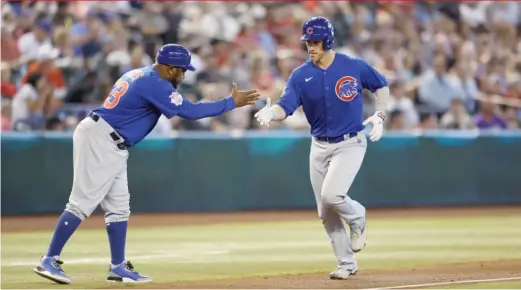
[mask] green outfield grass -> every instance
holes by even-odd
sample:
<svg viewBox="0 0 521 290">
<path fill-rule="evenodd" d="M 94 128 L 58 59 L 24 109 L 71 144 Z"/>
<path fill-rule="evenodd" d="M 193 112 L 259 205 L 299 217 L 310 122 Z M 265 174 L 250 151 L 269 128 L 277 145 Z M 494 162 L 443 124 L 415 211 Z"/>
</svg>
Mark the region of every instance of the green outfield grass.
<svg viewBox="0 0 521 290">
<path fill-rule="evenodd" d="M 186 280 L 200 280 L 233 277 L 251 277 L 265 275 L 278 275 L 286 273 L 304 273 L 330 270 L 336 266 L 329 242 L 319 220 L 308 221 L 244 224 L 228 224 L 197 226 L 152 228 L 130 228 L 128 235 L 127 258 L 134 263 L 138 271 L 149 274 L 158 284 Z M 411 266 L 418 267 L 457 262 L 474 261 L 489 261 L 501 259 L 521 259 L 521 215 L 495 217 L 427 218 L 401 219 L 371 219 L 369 225 L 369 240 L 367 248 L 358 255 L 360 267 L 364 269 L 391 269 Z M 41 278 L 32 272 L 33 267 L 45 251 L 51 237 L 51 231 L 39 232 L 2 234 L 2 288 L 56 288 L 55 284 Z M 102 227 L 98 230 L 80 229 L 70 240 L 62 256 L 64 268 L 73 278 L 72 288 L 106 288 L 111 287 L 104 281 L 110 258 L 106 231 Z M 448 288 L 460 288 L 464 285 L 454 285 Z"/>
</svg>

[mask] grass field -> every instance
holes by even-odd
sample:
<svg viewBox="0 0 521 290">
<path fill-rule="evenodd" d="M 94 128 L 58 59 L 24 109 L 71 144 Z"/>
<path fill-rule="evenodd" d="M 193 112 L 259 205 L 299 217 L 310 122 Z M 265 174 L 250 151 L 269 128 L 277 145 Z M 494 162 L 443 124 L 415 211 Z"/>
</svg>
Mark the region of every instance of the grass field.
<svg viewBox="0 0 521 290">
<path fill-rule="evenodd" d="M 521 213 L 492 216 L 397 218 L 374 218 L 369 221 L 369 245 L 357 256 L 361 271 L 349 281 L 342 281 L 335 284 L 328 280 L 327 273 L 335 267 L 335 262 L 329 242 L 320 222 L 316 219 L 259 223 L 239 223 L 166 227 L 131 227 L 128 234 L 127 257 L 136 266 L 137 270 L 153 277 L 155 282 L 138 286 L 150 288 L 208 288 L 216 285 L 223 288 L 250 288 L 258 284 L 267 288 L 307 288 L 306 286 L 330 288 L 362 288 L 429 283 L 453 279 L 457 280 L 511 277 L 521 276 Z M 51 236 L 51 231 L 33 231 L 35 232 L 2 233 L 2 288 L 57 288 L 58 286 L 33 274 L 32 269 L 46 249 Z M 108 242 L 104 228 L 98 229 L 79 229 L 69 242 L 61 258 L 65 261 L 63 268 L 74 278 L 70 288 L 112 288 L 104 280 L 110 259 Z M 514 281 L 437 286 L 436 288 L 469 289 L 499 288 L 504 289 L 521 285 L 521 280 Z M 458 269 L 465 275 L 454 278 L 449 270 L 452 265 L 460 265 Z M 469 265 L 473 265 L 481 271 L 477 273 Z M 271 277 L 262 280 L 256 277 Z"/>
</svg>

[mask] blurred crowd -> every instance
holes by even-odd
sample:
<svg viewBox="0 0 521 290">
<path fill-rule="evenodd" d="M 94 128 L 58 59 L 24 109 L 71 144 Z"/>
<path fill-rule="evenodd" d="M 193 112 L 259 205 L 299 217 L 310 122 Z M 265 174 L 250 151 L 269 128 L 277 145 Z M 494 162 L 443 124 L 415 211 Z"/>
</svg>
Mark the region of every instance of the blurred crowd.
<svg viewBox="0 0 521 290">
<path fill-rule="evenodd" d="M 388 130 L 401 131 L 440 129 L 472 130 L 487 129 L 518 129 L 521 125 L 521 2 L 512 1 L 438 2 L 332 2 L 322 1 L 290 2 L 167 2 L 134 1 L 2 1 L 1 52 L 1 117 L 2 131 L 19 130 L 72 130 L 91 108 L 101 103 L 117 78 L 132 69 L 152 64 L 158 48 L 165 43 L 177 43 L 187 46 L 193 53 L 192 60 L 198 71 L 188 73 L 179 91 L 190 101 L 213 100 L 229 95 L 233 80 L 242 89 L 255 88 L 261 91 L 264 98 L 269 97 L 277 101 L 292 70 L 307 59 L 305 48 L 299 39 L 303 22 L 313 16 L 326 16 L 332 21 L 335 29 L 335 50 L 363 58 L 382 72 L 390 81 L 392 99 L 388 106 L 389 120 L 386 124 Z M 252 115 L 265 104 L 259 102 L 258 106 L 243 107 L 221 116 L 194 121 L 161 118 L 153 133 L 170 134 L 177 130 L 206 130 L 219 131 L 259 129 Z M 295 114 L 275 127 L 280 130 L 308 130 L 308 124 L 300 107 Z M 364 96 L 366 115 L 372 114 L 374 108 L 371 94 Z"/>
</svg>

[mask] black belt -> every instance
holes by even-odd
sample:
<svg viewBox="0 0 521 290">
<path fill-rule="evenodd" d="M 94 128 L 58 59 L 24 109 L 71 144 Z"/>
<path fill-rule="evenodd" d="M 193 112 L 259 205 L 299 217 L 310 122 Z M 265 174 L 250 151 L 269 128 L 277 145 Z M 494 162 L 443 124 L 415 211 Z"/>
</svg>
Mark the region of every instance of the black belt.
<svg viewBox="0 0 521 290">
<path fill-rule="evenodd" d="M 113 131 L 108 135 L 116 142 L 118 149 L 122 150 L 126 150 L 127 148 L 122 137 L 117 133 L 118 132 Z M 88 117 L 89 117 L 97 123 L 100 118 L 100 116 L 95 113 L 91 111 L 90 113 L 89 111 Z"/>
<path fill-rule="evenodd" d="M 338 143 L 343 141 L 354 137 L 357 136 L 357 133 L 349 133 L 340 136 L 334 137 L 315 137 L 316 140 L 320 142 L 333 143 Z"/>
</svg>

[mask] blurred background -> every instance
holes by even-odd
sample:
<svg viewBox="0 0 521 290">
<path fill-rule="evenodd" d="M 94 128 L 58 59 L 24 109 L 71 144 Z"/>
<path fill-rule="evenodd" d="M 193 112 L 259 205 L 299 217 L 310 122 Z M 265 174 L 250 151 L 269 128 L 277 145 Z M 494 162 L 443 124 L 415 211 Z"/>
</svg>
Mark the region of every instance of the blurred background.
<svg viewBox="0 0 521 290">
<path fill-rule="evenodd" d="M 335 50 L 364 58 L 387 76 L 391 83 L 391 101 L 388 108 L 390 117 L 386 125 L 389 131 L 420 131 L 434 129 L 467 130 L 498 130 L 519 129 L 521 124 L 521 3 L 514 1 L 418 2 L 329 2 L 325 1 L 235 3 L 203 2 L 81 1 L 68 2 L 36 1 L 2 1 L 1 52 L 1 117 L 2 131 L 71 131 L 91 108 L 100 104 L 117 78 L 131 69 L 152 64 L 158 47 L 166 43 L 179 43 L 188 47 L 193 53 L 192 61 L 198 69 L 195 73 L 188 72 L 180 90 L 190 101 L 213 100 L 229 95 L 232 81 L 238 82 L 239 88 L 257 88 L 265 98 L 269 96 L 275 101 L 279 98 L 290 72 L 308 58 L 299 39 L 303 22 L 311 16 L 326 16 L 332 21 L 335 29 Z M 257 106 L 244 107 L 218 117 L 194 121 L 162 118 L 152 134 L 167 135 L 177 131 L 209 130 L 213 131 L 260 130 L 252 116 L 265 103 L 259 102 Z M 308 131 L 308 124 L 300 108 L 294 115 L 275 127 L 279 130 Z M 372 98 L 366 96 L 366 114 L 373 113 Z"/>
</svg>

